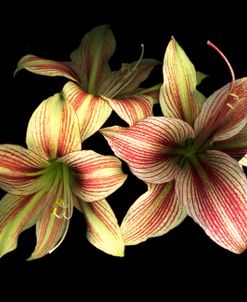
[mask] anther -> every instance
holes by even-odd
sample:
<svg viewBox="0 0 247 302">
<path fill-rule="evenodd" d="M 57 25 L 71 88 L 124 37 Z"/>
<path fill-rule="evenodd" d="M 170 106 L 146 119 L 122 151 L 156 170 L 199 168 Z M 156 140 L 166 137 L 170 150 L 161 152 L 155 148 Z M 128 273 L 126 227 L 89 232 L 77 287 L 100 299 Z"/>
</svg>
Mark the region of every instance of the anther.
<svg viewBox="0 0 247 302">
<path fill-rule="evenodd" d="M 234 93 L 230 93 L 229 95 L 233 97 L 237 100 L 239 101 L 240 99 L 238 95 Z"/>
<path fill-rule="evenodd" d="M 60 198 L 58 198 L 55 203 L 57 206 L 63 208 L 63 209 L 66 208 L 64 201 Z"/>
<path fill-rule="evenodd" d="M 57 201 L 56 199 L 54 207 L 52 213 L 52 214 L 58 218 L 63 218 L 65 215 L 65 211 L 66 207 L 64 202 L 61 198 L 57 198 Z M 58 208 L 59 210 L 61 213 L 58 213 Z"/>
<path fill-rule="evenodd" d="M 233 110 L 236 109 L 229 103 L 227 103 L 226 106 Z"/>
</svg>

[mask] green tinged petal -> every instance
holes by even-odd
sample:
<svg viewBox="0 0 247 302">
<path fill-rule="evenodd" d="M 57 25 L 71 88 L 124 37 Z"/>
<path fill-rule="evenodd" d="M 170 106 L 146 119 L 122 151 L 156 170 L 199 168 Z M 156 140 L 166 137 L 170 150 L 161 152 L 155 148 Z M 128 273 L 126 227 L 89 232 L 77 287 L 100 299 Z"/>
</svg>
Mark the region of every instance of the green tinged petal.
<svg viewBox="0 0 247 302">
<path fill-rule="evenodd" d="M 160 91 L 160 104 L 164 116 L 180 118 L 181 119 L 192 125 L 200 111 L 204 97 L 196 90 L 197 80 L 195 68 L 183 50 L 173 37 L 172 38 L 165 52 L 163 68 L 163 74 L 164 82 Z"/>
<path fill-rule="evenodd" d="M 70 102 L 64 98 L 61 93 L 57 93 L 46 100 L 44 100 L 34 112 L 29 122 L 27 130 L 26 142 L 29 149 L 38 154 L 42 157 L 49 160 L 49 159 L 56 158 L 71 152 L 81 150 L 81 144 L 79 124 L 78 118 Z"/>
<path fill-rule="evenodd" d="M 153 59 L 142 59 L 142 55 L 139 60 L 131 63 L 131 64 L 124 63 L 120 69 L 109 74 L 109 75 L 105 80 L 100 87 L 99 94 L 109 98 L 115 98 L 119 99 L 130 96 L 137 93 L 138 91 L 142 91 L 142 89 L 137 87 L 145 80 L 146 80 L 149 75 L 154 67 L 160 63 Z"/>
<path fill-rule="evenodd" d="M 74 69 L 72 67 L 70 62 L 59 62 L 51 60 L 44 59 L 34 55 L 29 54 L 21 58 L 17 64 L 17 67 L 15 71 L 14 75 L 19 71 L 23 69 L 25 69 L 36 74 L 47 76 L 62 76 L 68 78 L 68 79 L 73 81 L 78 82 L 78 78 L 76 73 Z"/>
<path fill-rule="evenodd" d="M 74 66 L 77 67 L 77 72 L 80 72 L 79 77 L 83 79 L 82 86 L 87 92 L 93 94 L 98 91 L 99 85 L 110 72 L 110 68 L 108 62 L 115 50 L 116 46 L 116 42 L 113 34 L 109 26 L 105 25 L 100 26 L 96 27 L 85 35 L 82 40 L 79 47 L 71 53 L 71 60 Z"/>
<path fill-rule="evenodd" d="M 203 80 L 209 76 L 199 71 L 196 71 L 196 77 L 197 85 L 200 85 Z"/>
<path fill-rule="evenodd" d="M 111 208 L 105 199 L 101 201 L 90 203 L 81 202 L 81 207 L 87 221 L 88 229 L 87 234 L 87 238 L 89 242 L 99 249 L 105 252 L 114 256 L 124 256 L 124 244 L 121 232 L 115 216 Z"/>
<path fill-rule="evenodd" d="M 99 130 L 111 114 L 112 110 L 108 102 L 99 96 L 94 96 L 96 95 L 89 94 L 83 90 L 76 84 L 72 82 L 67 82 L 63 88 L 63 94 L 65 99 L 69 100 L 73 107 L 79 120 L 79 124 L 81 136 L 81 142 L 85 141 L 88 137 L 92 136 L 95 132 Z"/>
<path fill-rule="evenodd" d="M 18 237 L 21 232 L 35 224 L 38 216 L 43 206 L 42 198 L 44 193 L 41 191 L 31 196 L 17 196 L 10 194 L 5 195 L 0 202 L 0 257 L 13 250 L 17 247 L 17 243 Z"/>
</svg>

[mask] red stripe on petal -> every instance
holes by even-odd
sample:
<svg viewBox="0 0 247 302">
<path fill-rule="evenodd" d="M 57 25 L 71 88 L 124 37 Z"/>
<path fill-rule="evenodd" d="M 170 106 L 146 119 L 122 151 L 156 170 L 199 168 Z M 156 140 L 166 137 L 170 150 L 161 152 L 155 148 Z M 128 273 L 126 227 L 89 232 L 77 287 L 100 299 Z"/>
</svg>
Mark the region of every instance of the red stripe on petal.
<svg viewBox="0 0 247 302">
<path fill-rule="evenodd" d="M 26 141 L 29 149 L 40 155 L 42 157 L 46 159 L 55 158 L 71 152 L 76 151 L 81 149 L 81 144 L 79 124 L 78 119 L 72 106 L 67 100 L 63 98 L 62 94 L 55 94 L 55 95 L 42 102 L 34 112 L 30 120 L 28 125 Z"/>
<path fill-rule="evenodd" d="M 142 88 L 139 88 L 140 83 L 144 81 L 148 76 L 152 70 L 154 66 L 158 64 L 159 62 L 155 60 L 151 59 L 142 59 L 129 64 L 123 63 L 120 70 L 112 72 L 105 80 L 102 84 L 99 90 L 98 94 L 102 95 L 109 98 L 123 99 L 132 95 L 135 95 Z"/>
<path fill-rule="evenodd" d="M 147 96 L 143 96 L 139 95 L 141 96 L 132 96 L 131 98 L 121 99 L 122 100 L 114 99 L 107 99 L 108 102 L 112 109 L 126 122 L 130 125 L 132 125 L 144 118 L 152 115 L 152 98 Z"/>
<path fill-rule="evenodd" d="M 195 68 L 183 50 L 173 37 L 172 38 L 166 50 L 164 58 L 163 71 L 164 82 L 160 90 L 160 103 L 163 114 L 166 116 L 179 118 L 193 125 L 194 121 L 199 113 L 201 108 L 203 97 L 196 89 L 197 82 Z"/>
<path fill-rule="evenodd" d="M 34 193 L 41 189 L 43 185 L 40 181 L 39 177 L 42 173 L 42 170 L 50 164 L 45 160 L 44 160 L 35 153 L 20 146 L 4 144 L 0 146 L 0 187 L 6 191 L 13 194 L 22 195 L 26 195 Z"/>
<path fill-rule="evenodd" d="M 106 200 L 102 200 L 97 202 L 91 203 L 80 203 L 83 212 L 87 221 L 88 228 L 87 235 L 89 242 L 99 249 L 109 254 L 116 256 L 124 256 L 124 243 L 122 237 L 121 231 L 116 218 L 112 210 Z"/>
<path fill-rule="evenodd" d="M 103 199 L 109 195 L 114 192 L 122 185 L 126 178 L 126 175 L 123 174 L 121 167 L 121 163 L 116 157 L 112 156 L 104 156 L 92 151 L 86 151 L 74 152 L 67 155 L 60 159 L 64 163 L 70 167 L 73 171 L 75 179 L 72 189 L 75 195 L 83 201 L 95 201 Z"/>
<path fill-rule="evenodd" d="M 240 253 L 246 249 L 247 245 L 247 182 L 246 177 L 234 159 L 223 153 L 218 151 L 208 151 L 208 155 L 201 159 L 200 163 L 195 168 L 189 165 L 177 176 L 176 190 L 178 197 L 183 203 L 186 208 L 188 213 L 205 231 L 210 237 L 213 240 L 221 246 L 235 253 Z"/>
<path fill-rule="evenodd" d="M 40 75 L 51 76 L 62 76 L 76 82 L 80 82 L 75 71 L 71 66 L 69 62 L 58 62 L 51 60 L 43 59 L 37 56 L 31 55 L 27 55 L 22 58 L 18 61 L 17 68 L 15 72 L 16 73 L 22 69 L 25 69 L 32 72 Z"/>
<path fill-rule="evenodd" d="M 220 150 L 228 154 L 238 160 L 240 160 L 246 153 L 247 155 L 247 124 L 238 134 L 226 140 L 221 141 L 217 142 L 217 141 L 213 143 L 213 147 L 211 148 L 215 149 Z"/>
<path fill-rule="evenodd" d="M 10 194 L 6 194 L 2 199 L 0 203 L 0 257 L 16 248 L 17 244 L 18 237 L 21 232 L 35 224 L 39 214 L 43 206 L 42 200 L 43 196 L 42 191 L 32 196 L 17 196 Z"/>
<path fill-rule="evenodd" d="M 80 127 L 81 139 L 83 141 L 92 135 L 101 128 L 110 115 L 112 111 L 111 107 L 108 105 L 107 101 L 100 97 L 89 94 L 84 91 L 78 86 L 72 82 L 68 82 L 63 89 L 63 93 L 64 97 L 70 101 L 78 117 Z"/>
<path fill-rule="evenodd" d="M 228 139 L 233 136 L 239 133 L 243 129 L 246 124 L 247 112 L 247 94 L 246 90 L 247 82 L 247 78 L 243 78 L 235 81 L 233 91 L 230 92 L 231 84 L 226 85 L 215 92 L 207 99 L 203 105 L 202 109 L 195 122 L 195 132 L 197 136 L 201 136 L 205 141 L 208 137 L 212 136 L 212 141 L 220 141 Z"/>
<path fill-rule="evenodd" d="M 93 29 L 84 36 L 78 48 L 71 53 L 71 59 L 73 64 L 79 65 L 82 73 L 86 74 L 87 80 L 87 87 L 83 87 L 90 93 L 98 93 L 99 88 L 106 76 L 110 73 L 110 69 L 108 63 L 116 48 L 116 44 L 114 36 L 109 26 L 105 25 L 101 25 Z"/>
<path fill-rule="evenodd" d="M 64 195 L 65 190 L 61 191 L 61 187 L 58 185 L 52 187 L 46 195 L 44 199 L 44 206 L 36 225 L 36 236 L 37 240 L 36 244 L 35 249 L 31 256 L 28 260 L 38 259 L 44 256 L 50 252 L 57 247 L 60 239 L 63 240 L 67 232 L 69 224 L 69 219 L 65 219 L 62 214 L 60 218 L 53 214 L 56 206 L 56 201 L 60 199 L 63 200 L 67 199 L 67 203 L 65 205 L 67 208 L 71 206 L 71 202 L 73 207 L 73 195 Z M 73 209 L 72 207 L 70 214 L 72 215 Z"/>
<path fill-rule="evenodd" d="M 126 162 L 130 167 L 133 173 L 139 178 L 146 182 L 159 184 L 172 180 L 180 168 L 176 165 L 176 160 L 172 152 L 186 139 L 193 136 L 193 131 L 191 127 L 183 121 L 173 118 L 153 117 L 149 117 L 128 128 L 113 127 L 102 129 L 100 132 L 104 135 L 115 154 Z"/>
<path fill-rule="evenodd" d="M 174 181 L 169 183 L 160 185 L 148 185 L 148 191 L 138 198 L 128 211 L 122 223 L 121 228 L 124 240 L 126 245 L 134 245 L 146 240 L 149 238 L 163 235 L 183 221 L 186 215 L 181 203 L 178 200 L 175 194 L 174 185 Z"/>
</svg>

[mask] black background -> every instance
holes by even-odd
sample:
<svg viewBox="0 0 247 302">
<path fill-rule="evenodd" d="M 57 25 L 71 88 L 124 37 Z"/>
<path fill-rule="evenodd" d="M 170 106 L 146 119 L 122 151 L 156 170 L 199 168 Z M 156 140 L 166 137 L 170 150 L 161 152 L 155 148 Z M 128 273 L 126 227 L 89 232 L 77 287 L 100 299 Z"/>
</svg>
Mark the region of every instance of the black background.
<svg viewBox="0 0 247 302">
<path fill-rule="evenodd" d="M 198 70 L 210 75 L 199 88 L 206 96 L 230 80 L 230 74 L 222 59 L 206 43 L 209 39 L 222 50 L 231 62 L 237 78 L 247 74 L 247 50 L 244 13 L 240 6 L 226 6 L 218 8 L 209 3 L 186 4 L 172 3 L 141 3 L 115 2 L 111 4 L 102 4 L 83 2 L 79 5 L 71 2 L 64 4 L 58 3 L 56 7 L 42 3 L 23 4 L 2 8 L 1 33 L 0 85 L 1 93 L 0 143 L 12 143 L 25 146 L 25 135 L 27 123 L 32 113 L 42 100 L 61 90 L 66 81 L 65 79 L 44 77 L 21 71 L 14 79 L 13 74 L 18 60 L 25 54 L 30 53 L 46 58 L 57 60 L 68 60 L 70 52 L 76 48 L 84 34 L 96 26 L 102 24 L 110 24 L 117 41 L 117 50 L 111 61 L 112 69 L 118 69 L 123 61 L 130 62 L 139 58 L 141 42 L 145 44 L 145 57 L 151 57 L 162 61 L 166 47 L 172 34 L 186 52 Z M 152 301 L 172 301 L 168 297 L 171 293 L 174 301 L 181 296 L 187 299 L 195 298 L 199 301 L 206 297 L 214 298 L 216 292 L 222 297 L 231 293 L 235 295 L 234 301 L 244 293 L 247 254 L 236 255 L 218 246 L 205 235 L 203 230 L 189 218 L 165 236 L 153 239 L 134 247 L 127 247 L 125 258 L 117 258 L 107 255 L 93 247 L 85 238 L 86 226 L 82 214 L 75 212 L 66 238 L 60 247 L 52 254 L 31 262 L 26 261 L 35 247 L 35 229 L 32 228 L 20 235 L 17 249 L 0 259 L 0 281 L 2 295 L 7 294 L 10 299 L 16 295 L 34 300 L 44 296 L 48 299 L 70 297 L 69 301 L 88 301 L 87 294 L 91 295 L 90 300 L 97 297 L 118 300 L 125 297 L 130 300 L 134 294 L 138 302 L 148 294 L 152 294 Z M 129 174 L 128 181 L 108 199 L 120 222 L 128 208 L 145 189 L 145 185 Z M 89 148 L 104 154 L 111 154 L 110 149 L 100 135 L 96 134 L 85 142 L 84 148 Z M 161 67 L 157 67 L 145 85 L 162 81 Z M 119 120 L 113 115 L 106 125 L 122 124 Z M 128 168 L 124 165 L 125 172 L 129 173 Z"/>
</svg>

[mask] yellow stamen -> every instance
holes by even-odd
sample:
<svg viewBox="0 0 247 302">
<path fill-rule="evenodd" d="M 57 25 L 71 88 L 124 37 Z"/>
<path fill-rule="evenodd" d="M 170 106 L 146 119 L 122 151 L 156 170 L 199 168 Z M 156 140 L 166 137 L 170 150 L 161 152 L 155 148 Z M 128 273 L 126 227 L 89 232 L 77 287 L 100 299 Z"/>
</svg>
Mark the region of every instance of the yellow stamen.
<svg viewBox="0 0 247 302">
<path fill-rule="evenodd" d="M 54 208 L 53 209 L 52 214 L 58 218 L 62 218 L 66 216 L 66 208 L 67 208 L 63 200 L 64 199 L 58 198 L 57 199 L 55 202 Z M 60 209 L 60 213 L 58 213 L 58 209 Z"/>
<path fill-rule="evenodd" d="M 73 207 L 72 205 L 72 209 L 69 205 L 66 205 L 63 199 L 59 198 L 56 199 L 55 204 L 52 213 L 54 215 L 58 218 L 66 218 L 64 219 L 68 220 L 72 217 Z M 60 211 L 60 213 L 58 213 L 58 208 Z"/>
<path fill-rule="evenodd" d="M 54 207 L 52 213 L 54 216 L 57 216 L 57 207 Z"/>
<path fill-rule="evenodd" d="M 240 99 L 238 95 L 234 93 L 230 93 L 229 95 L 233 97 L 237 100 L 239 101 Z"/>
<path fill-rule="evenodd" d="M 58 198 L 57 199 L 55 203 L 56 205 L 62 208 L 66 208 L 65 204 L 63 200 L 64 199 Z"/>
<path fill-rule="evenodd" d="M 226 106 L 233 110 L 236 109 L 229 103 L 225 104 L 228 105 Z"/>
</svg>

